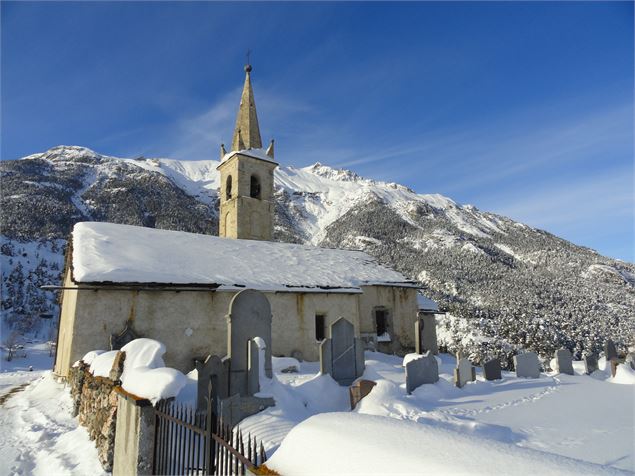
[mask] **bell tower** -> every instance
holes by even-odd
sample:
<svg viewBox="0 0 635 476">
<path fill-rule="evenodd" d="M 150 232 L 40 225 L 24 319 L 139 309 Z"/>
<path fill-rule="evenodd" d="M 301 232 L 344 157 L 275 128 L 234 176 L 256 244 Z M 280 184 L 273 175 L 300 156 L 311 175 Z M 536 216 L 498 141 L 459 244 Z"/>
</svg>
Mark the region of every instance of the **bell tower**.
<svg viewBox="0 0 635 476">
<path fill-rule="evenodd" d="M 219 237 L 260 240 L 271 241 L 273 232 L 273 215 L 274 211 L 273 194 L 273 173 L 278 164 L 274 160 L 274 143 L 273 139 L 265 152 L 262 145 L 250 76 L 252 68 L 248 63 L 245 67 L 246 75 L 232 141 L 231 151 L 227 153 L 221 144 L 221 161 L 218 167 L 221 179 L 220 194 L 220 212 Z"/>
</svg>

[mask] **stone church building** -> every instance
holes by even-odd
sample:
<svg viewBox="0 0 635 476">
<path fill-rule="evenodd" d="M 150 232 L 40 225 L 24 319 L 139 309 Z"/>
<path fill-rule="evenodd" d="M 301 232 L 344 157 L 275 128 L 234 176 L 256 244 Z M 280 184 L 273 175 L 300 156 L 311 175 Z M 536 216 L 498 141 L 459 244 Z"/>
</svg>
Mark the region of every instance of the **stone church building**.
<svg viewBox="0 0 635 476">
<path fill-rule="evenodd" d="M 193 368 L 193 359 L 210 354 L 224 355 L 227 348 L 227 315 L 232 297 L 243 289 L 255 289 L 265 293 L 272 307 L 272 355 L 291 355 L 308 360 L 318 360 L 319 344 L 327 335 L 329 325 L 342 315 L 354 324 L 356 334 L 364 338 L 370 348 L 391 353 L 402 353 L 414 347 L 414 324 L 417 318 L 418 300 L 417 284 L 395 271 L 382 266 L 364 252 L 321 248 L 304 245 L 272 242 L 274 204 L 273 200 L 275 160 L 273 140 L 265 150 L 262 145 L 248 65 L 230 152 L 221 145 L 221 161 L 218 167 L 221 176 L 219 237 L 117 224 L 89 222 L 75 224 L 69 246 L 64 279 L 55 373 L 67 377 L 69 367 L 91 349 L 110 349 L 111 338 L 131 328 L 137 336 L 153 338 L 166 344 L 167 352 L 164 357 L 166 364 L 187 373 Z"/>
</svg>

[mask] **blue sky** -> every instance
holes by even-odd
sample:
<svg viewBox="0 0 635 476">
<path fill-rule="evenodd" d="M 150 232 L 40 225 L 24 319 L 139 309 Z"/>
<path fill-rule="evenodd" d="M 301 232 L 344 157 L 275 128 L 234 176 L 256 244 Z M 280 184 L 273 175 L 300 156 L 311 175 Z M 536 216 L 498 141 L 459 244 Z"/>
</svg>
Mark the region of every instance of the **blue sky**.
<svg viewBox="0 0 635 476">
<path fill-rule="evenodd" d="M 635 262 L 633 174 L 633 6 L 632 2 L 306 3 L 186 3 L 76 2 L 14 3 L 2 1 L 2 159 L 14 159 L 61 144 L 84 145 L 106 155 L 170 157 L 187 160 L 217 158 L 219 143 L 229 143 L 244 74 L 245 50 L 251 48 L 254 86 L 263 140 L 276 137 L 277 158 L 284 165 L 306 166 L 317 161 L 333 166 L 349 168 L 364 176 L 402 183 L 421 193 L 439 193 L 544 229 L 610 256 Z"/>
</svg>

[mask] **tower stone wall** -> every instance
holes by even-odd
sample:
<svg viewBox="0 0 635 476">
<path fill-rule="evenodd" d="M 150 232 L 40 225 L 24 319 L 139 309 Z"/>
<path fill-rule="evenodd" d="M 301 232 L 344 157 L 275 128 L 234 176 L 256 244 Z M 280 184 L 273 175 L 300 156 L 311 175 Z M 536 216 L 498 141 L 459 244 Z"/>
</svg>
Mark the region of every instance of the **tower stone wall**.
<svg viewBox="0 0 635 476">
<path fill-rule="evenodd" d="M 269 241 L 272 239 L 274 206 L 273 199 L 273 173 L 278 164 L 238 153 L 221 163 L 218 169 L 221 174 L 221 188 L 219 236 L 223 237 L 243 239 L 252 239 Z M 259 197 L 251 197 L 251 187 L 252 177 L 256 177 L 260 190 Z M 231 192 L 229 184 L 231 180 Z"/>
</svg>

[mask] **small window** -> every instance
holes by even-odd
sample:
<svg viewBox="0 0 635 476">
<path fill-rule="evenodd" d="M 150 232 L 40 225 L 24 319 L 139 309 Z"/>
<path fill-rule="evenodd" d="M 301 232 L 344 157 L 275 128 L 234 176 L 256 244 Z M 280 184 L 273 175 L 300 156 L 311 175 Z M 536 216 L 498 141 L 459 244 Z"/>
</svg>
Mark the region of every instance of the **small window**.
<svg viewBox="0 0 635 476">
<path fill-rule="evenodd" d="M 227 178 L 226 183 L 226 200 L 230 200 L 231 199 L 232 189 L 232 177 L 230 174 Z"/>
<path fill-rule="evenodd" d="M 379 337 L 387 333 L 388 328 L 387 327 L 387 311 L 384 309 L 375 309 L 375 316 L 376 332 Z"/>
<path fill-rule="evenodd" d="M 325 339 L 325 315 L 323 314 L 316 314 L 315 317 L 315 333 L 316 339 L 317 341 L 321 341 Z"/>
<path fill-rule="evenodd" d="M 250 197 L 260 199 L 261 191 L 260 181 L 256 175 L 252 175 L 251 177 L 250 184 Z"/>
</svg>

